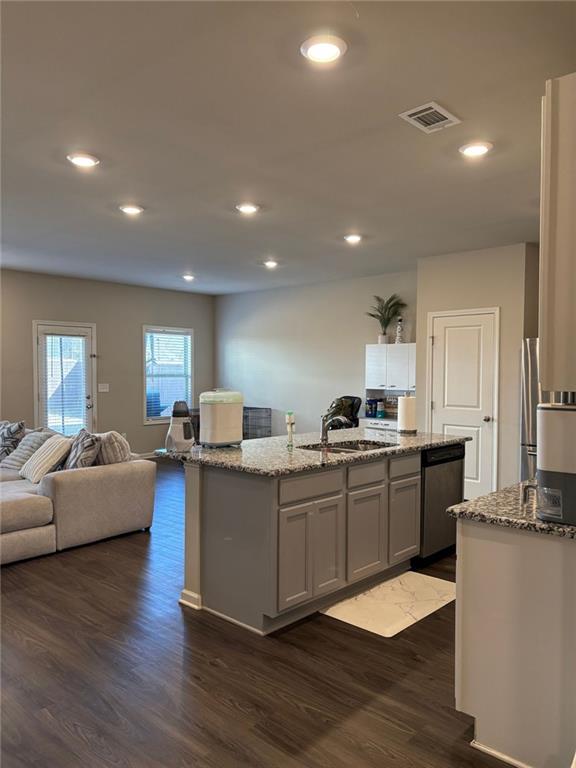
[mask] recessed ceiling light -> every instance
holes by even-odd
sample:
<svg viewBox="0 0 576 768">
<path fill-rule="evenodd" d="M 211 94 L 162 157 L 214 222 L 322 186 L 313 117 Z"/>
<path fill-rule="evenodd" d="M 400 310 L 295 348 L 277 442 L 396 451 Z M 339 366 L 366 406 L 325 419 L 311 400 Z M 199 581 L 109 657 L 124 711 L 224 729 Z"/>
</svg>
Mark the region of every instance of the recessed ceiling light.
<svg viewBox="0 0 576 768">
<path fill-rule="evenodd" d="M 347 49 L 347 45 L 345 41 L 338 37 L 331 35 L 318 35 L 309 38 L 302 43 L 300 50 L 302 55 L 311 61 L 318 63 L 329 63 L 335 61 L 343 55 Z"/>
<path fill-rule="evenodd" d="M 195 278 L 195 276 L 191 274 L 185 274 L 181 276 L 184 280 L 188 282 L 192 282 Z"/>
<path fill-rule="evenodd" d="M 274 259 L 272 258 L 268 258 L 267 260 L 263 262 L 264 266 L 269 269 L 274 269 L 278 266 L 278 262 Z"/>
<path fill-rule="evenodd" d="M 476 142 L 467 144 L 459 148 L 460 153 L 469 158 L 477 158 L 485 155 L 493 148 L 493 144 L 489 142 Z"/>
<path fill-rule="evenodd" d="M 247 202 L 243 202 L 235 206 L 237 211 L 243 215 L 250 216 L 256 213 L 260 210 L 260 206 L 256 204 Z"/>
<path fill-rule="evenodd" d="M 134 217 L 140 215 L 144 210 L 143 206 L 129 204 L 127 205 L 123 205 L 119 206 L 120 211 L 122 211 L 125 215 Z"/>
<path fill-rule="evenodd" d="M 67 154 L 66 159 L 72 164 L 79 168 L 85 169 L 89 169 L 94 167 L 100 163 L 100 160 L 96 157 L 92 155 L 85 153 L 78 152 L 76 153 Z"/>
<path fill-rule="evenodd" d="M 354 233 L 353 234 L 349 234 L 344 237 L 345 241 L 349 244 L 351 245 L 355 245 L 359 244 L 362 240 L 362 235 Z"/>
</svg>

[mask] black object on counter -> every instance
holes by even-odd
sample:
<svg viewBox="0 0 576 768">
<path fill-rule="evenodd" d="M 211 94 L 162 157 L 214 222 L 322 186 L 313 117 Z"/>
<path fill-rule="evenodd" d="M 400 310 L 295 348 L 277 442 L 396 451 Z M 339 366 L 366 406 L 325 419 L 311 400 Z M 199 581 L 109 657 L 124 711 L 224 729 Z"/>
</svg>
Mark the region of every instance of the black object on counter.
<svg viewBox="0 0 576 768">
<path fill-rule="evenodd" d="M 324 418 L 331 418 L 335 416 L 343 416 L 351 422 L 350 427 L 336 423 L 329 429 L 336 429 L 358 427 L 359 423 L 358 413 L 359 413 L 362 401 L 361 398 L 354 396 L 342 396 L 334 400 L 329 407 Z"/>
</svg>

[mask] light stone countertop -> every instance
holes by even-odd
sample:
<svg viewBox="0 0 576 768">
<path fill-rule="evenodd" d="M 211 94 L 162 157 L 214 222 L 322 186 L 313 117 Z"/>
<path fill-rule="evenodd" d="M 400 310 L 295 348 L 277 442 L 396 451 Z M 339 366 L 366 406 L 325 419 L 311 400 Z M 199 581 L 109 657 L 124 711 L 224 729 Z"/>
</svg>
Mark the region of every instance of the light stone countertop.
<svg viewBox="0 0 576 768">
<path fill-rule="evenodd" d="M 576 539 L 576 526 L 542 521 L 537 518 L 537 510 L 534 493 L 530 493 L 530 500 L 525 506 L 522 502 L 523 484 L 518 484 L 499 491 L 465 502 L 453 506 L 448 509 L 448 513 L 454 518 L 468 520 L 538 533 Z"/>
<path fill-rule="evenodd" d="M 287 436 L 254 439 L 242 441 L 241 447 L 211 448 L 193 447 L 189 453 L 168 454 L 170 458 L 201 465 L 274 477 L 315 470 L 372 461 L 380 457 L 396 456 L 446 445 L 462 444 L 470 438 L 450 437 L 429 433 L 418 433 L 414 435 L 400 435 L 396 432 L 361 427 L 353 429 L 333 430 L 329 433 L 329 443 L 345 443 L 352 440 L 367 440 L 394 444 L 365 452 L 346 454 L 329 453 L 325 456 L 319 451 L 302 450 L 299 446 L 321 442 L 319 433 L 294 434 L 294 447 L 292 451 L 287 450 Z"/>
</svg>

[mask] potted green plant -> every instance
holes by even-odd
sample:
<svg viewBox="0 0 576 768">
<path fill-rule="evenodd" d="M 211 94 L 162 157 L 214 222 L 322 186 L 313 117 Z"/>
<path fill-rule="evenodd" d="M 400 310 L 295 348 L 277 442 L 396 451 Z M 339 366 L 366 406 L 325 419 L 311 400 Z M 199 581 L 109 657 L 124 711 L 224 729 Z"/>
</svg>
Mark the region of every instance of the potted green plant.
<svg viewBox="0 0 576 768">
<path fill-rule="evenodd" d="M 386 299 L 379 296 L 374 296 L 375 304 L 371 309 L 372 311 L 365 313 L 370 317 L 374 318 L 379 322 L 381 329 L 381 333 L 378 338 L 378 343 L 388 343 L 387 330 L 389 326 L 400 314 L 407 305 L 397 294 L 393 294 Z"/>
</svg>

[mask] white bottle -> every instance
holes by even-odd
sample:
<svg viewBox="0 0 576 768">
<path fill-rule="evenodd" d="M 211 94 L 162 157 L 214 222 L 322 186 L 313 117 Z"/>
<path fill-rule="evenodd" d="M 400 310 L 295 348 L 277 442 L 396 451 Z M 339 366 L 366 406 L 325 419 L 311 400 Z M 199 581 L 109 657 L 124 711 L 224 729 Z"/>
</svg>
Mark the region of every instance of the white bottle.
<svg viewBox="0 0 576 768">
<path fill-rule="evenodd" d="M 287 447 L 288 451 L 292 451 L 294 446 L 293 442 L 293 438 L 295 427 L 295 417 L 293 411 L 287 411 L 285 417 L 287 428 L 288 439 L 287 443 Z"/>
</svg>

